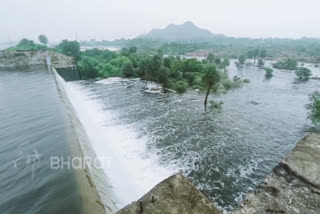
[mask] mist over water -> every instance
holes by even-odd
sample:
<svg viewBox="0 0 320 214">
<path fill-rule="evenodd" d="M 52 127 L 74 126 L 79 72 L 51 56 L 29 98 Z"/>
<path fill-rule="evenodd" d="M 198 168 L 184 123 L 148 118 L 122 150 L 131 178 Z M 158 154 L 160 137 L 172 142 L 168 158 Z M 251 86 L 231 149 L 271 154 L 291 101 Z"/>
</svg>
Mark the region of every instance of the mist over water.
<svg viewBox="0 0 320 214">
<path fill-rule="evenodd" d="M 305 105 L 308 101 L 308 95 L 320 87 L 320 81 L 314 79 L 304 83 L 295 83 L 295 73 L 275 70 L 273 79 L 265 79 L 263 70 L 256 68 L 245 68 L 239 71 L 232 65 L 228 68 L 230 77 L 235 75 L 250 79 L 251 83 L 222 95 L 210 97 L 210 100 L 223 101 L 223 109 L 221 113 L 212 110 L 204 113 L 203 104 L 204 94 L 194 91 L 190 91 L 182 95 L 170 93 L 166 94 L 151 94 L 145 92 L 146 82 L 136 79 L 130 79 L 113 78 L 97 81 L 83 81 L 67 83 L 72 97 L 76 97 L 77 101 L 72 101 L 79 114 L 85 114 L 87 118 L 80 118 L 85 127 L 89 129 L 89 136 L 93 139 L 93 145 L 98 155 L 110 155 L 112 159 L 112 167 L 106 171 L 106 175 L 111 178 L 115 192 L 123 204 L 136 200 L 158 182 L 169 175 L 180 171 L 209 196 L 215 203 L 226 211 L 230 211 L 240 203 L 246 193 L 254 189 L 286 155 L 305 134 L 310 129 L 311 125 L 306 119 L 307 115 Z M 319 70 L 313 69 L 314 76 L 319 76 Z M 129 195 L 124 193 L 125 188 L 131 189 Z M 85 122 L 91 122 L 90 126 L 86 126 Z M 132 189 L 133 185 L 137 188 Z"/>
</svg>

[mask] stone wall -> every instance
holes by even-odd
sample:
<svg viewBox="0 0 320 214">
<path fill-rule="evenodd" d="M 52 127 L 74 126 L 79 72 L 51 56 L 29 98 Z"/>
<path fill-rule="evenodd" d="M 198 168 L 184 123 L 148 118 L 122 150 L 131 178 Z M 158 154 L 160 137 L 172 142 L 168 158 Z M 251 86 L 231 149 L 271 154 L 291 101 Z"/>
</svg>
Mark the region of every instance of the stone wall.
<svg viewBox="0 0 320 214">
<path fill-rule="evenodd" d="M 66 67 L 75 65 L 74 61 L 71 57 L 52 51 L 0 51 L 0 68 L 10 68 L 23 67 L 31 65 L 43 65 L 47 64 L 47 57 L 50 57 L 52 65 L 55 67 Z"/>
</svg>

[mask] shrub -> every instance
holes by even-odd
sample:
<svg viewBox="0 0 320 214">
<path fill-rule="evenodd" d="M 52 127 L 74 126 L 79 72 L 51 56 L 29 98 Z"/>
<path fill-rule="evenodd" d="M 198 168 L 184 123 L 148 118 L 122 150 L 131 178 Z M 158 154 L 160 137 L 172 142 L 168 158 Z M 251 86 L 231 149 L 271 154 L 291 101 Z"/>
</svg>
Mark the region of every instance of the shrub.
<svg viewBox="0 0 320 214">
<path fill-rule="evenodd" d="M 306 105 L 306 106 L 309 111 L 308 116 L 308 118 L 313 122 L 311 123 L 316 124 L 314 125 L 320 124 L 320 92 L 318 91 L 316 91 L 309 95 L 309 100 L 312 102 Z"/>
<path fill-rule="evenodd" d="M 175 83 L 173 88 L 179 93 L 184 93 L 186 90 L 188 86 L 188 85 L 189 84 L 184 81 L 179 81 Z"/>
<path fill-rule="evenodd" d="M 309 79 L 312 73 L 310 69 L 303 67 L 299 67 L 297 71 L 296 69 L 296 72 L 295 72 L 299 80 L 305 81 Z"/>
<path fill-rule="evenodd" d="M 292 59 L 288 59 L 284 61 L 280 61 L 274 64 L 273 65 L 274 68 L 279 69 L 294 70 L 296 70 L 298 65 L 297 61 Z"/>
<path fill-rule="evenodd" d="M 245 79 L 244 78 L 243 83 L 250 83 L 250 80 L 249 79 Z"/>
<path fill-rule="evenodd" d="M 265 77 L 268 78 L 272 77 L 273 75 L 273 69 L 272 69 L 268 67 L 264 67 L 266 68 L 262 68 L 266 71 Z"/>
</svg>

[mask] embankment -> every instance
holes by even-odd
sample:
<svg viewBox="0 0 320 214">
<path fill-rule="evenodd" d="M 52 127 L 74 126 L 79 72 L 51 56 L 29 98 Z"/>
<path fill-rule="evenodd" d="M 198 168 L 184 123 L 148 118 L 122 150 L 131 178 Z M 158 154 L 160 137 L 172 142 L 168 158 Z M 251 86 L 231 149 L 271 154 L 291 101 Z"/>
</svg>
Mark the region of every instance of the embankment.
<svg viewBox="0 0 320 214">
<path fill-rule="evenodd" d="M 52 66 L 57 67 L 67 67 L 72 66 L 75 64 L 73 59 L 72 58 L 56 52 L 52 51 L 0 51 L 0 68 L 10 68 L 15 69 L 20 67 L 24 67 L 34 65 L 46 65 L 47 63 L 47 58 L 50 57 L 52 65 Z"/>
</svg>

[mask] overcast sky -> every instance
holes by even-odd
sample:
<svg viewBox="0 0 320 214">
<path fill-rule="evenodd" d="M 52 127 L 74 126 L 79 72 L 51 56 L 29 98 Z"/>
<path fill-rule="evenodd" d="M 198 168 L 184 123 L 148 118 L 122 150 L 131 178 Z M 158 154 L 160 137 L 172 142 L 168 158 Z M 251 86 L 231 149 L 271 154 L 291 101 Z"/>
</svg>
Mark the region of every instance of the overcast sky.
<svg viewBox="0 0 320 214">
<path fill-rule="evenodd" d="M 131 38 L 149 31 L 153 28 L 162 28 L 171 23 L 181 24 L 187 21 L 191 21 L 200 27 L 205 28 L 214 33 L 224 34 L 229 36 L 242 37 L 285 37 L 296 38 L 305 36 L 320 38 L 320 0 L 0 0 L 0 41 L 5 42 L 9 40 L 18 40 L 24 37 L 32 39 L 36 39 L 38 35 L 42 33 L 47 35 L 50 41 L 59 41 L 66 38 L 75 39 L 77 34 L 79 40 L 86 40 L 90 38 L 111 40 L 119 38 Z"/>
</svg>

